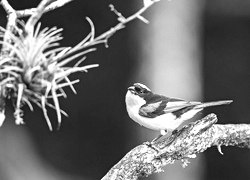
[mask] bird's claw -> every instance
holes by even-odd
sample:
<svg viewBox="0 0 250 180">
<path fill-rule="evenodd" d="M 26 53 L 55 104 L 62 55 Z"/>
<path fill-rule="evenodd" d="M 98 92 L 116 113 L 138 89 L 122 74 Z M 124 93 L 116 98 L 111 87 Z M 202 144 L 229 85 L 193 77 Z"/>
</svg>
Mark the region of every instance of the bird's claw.
<svg viewBox="0 0 250 180">
<path fill-rule="evenodd" d="M 159 153 L 160 149 L 159 148 L 155 146 L 154 141 L 150 142 L 144 142 L 143 144 L 149 147 L 154 150 L 158 153 Z"/>
</svg>

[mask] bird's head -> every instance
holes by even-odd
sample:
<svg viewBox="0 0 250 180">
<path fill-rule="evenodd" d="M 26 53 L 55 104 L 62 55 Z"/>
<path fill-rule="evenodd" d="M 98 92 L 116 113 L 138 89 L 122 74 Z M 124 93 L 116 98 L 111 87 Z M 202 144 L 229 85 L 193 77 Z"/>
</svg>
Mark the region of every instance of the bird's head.
<svg viewBox="0 0 250 180">
<path fill-rule="evenodd" d="M 128 88 L 128 91 L 133 94 L 139 96 L 143 98 L 144 97 L 150 94 L 151 94 L 151 90 L 146 86 L 140 83 L 134 83 L 133 85 Z"/>
<path fill-rule="evenodd" d="M 133 85 L 129 87 L 126 95 L 126 102 L 127 106 L 128 104 L 132 106 L 132 105 L 136 105 L 140 106 L 146 103 L 145 98 L 146 98 L 152 94 L 151 90 L 146 86 L 140 83 L 134 83 Z"/>
</svg>

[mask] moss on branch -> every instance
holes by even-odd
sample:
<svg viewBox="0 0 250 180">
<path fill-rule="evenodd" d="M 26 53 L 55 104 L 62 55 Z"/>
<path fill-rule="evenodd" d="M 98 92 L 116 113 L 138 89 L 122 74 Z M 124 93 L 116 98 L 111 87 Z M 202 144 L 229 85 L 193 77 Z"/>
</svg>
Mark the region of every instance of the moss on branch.
<svg viewBox="0 0 250 180">
<path fill-rule="evenodd" d="M 151 175 L 151 174 L 161 172 L 163 166 L 174 163 L 177 160 L 181 160 L 184 167 L 187 166 L 188 159 L 195 158 L 197 154 L 204 151 L 212 146 L 217 146 L 219 151 L 221 152 L 220 146 L 232 146 L 250 148 L 250 125 L 242 124 L 233 125 L 235 124 L 224 125 L 214 124 L 217 122 L 217 118 L 215 114 L 209 114 L 209 115 L 200 120 L 189 124 L 178 131 L 176 131 L 170 136 L 165 137 L 165 136 L 155 143 L 153 144 L 147 143 L 137 146 L 124 156 L 101 180 L 122 180 L 120 179 L 132 180 Z"/>
</svg>

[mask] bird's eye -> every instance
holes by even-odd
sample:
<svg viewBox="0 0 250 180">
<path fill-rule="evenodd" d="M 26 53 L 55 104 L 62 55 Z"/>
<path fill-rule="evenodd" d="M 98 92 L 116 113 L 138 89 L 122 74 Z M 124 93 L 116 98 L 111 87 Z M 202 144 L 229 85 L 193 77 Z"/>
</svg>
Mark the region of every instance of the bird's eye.
<svg viewBox="0 0 250 180">
<path fill-rule="evenodd" d="M 134 88 L 137 94 L 142 95 L 145 93 L 146 93 L 145 89 L 144 89 L 140 87 L 136 87 Z"/>
<path fill-rule="evenodd" d="M 138 93 L 142 93 L 142 92 L 141 88 L 137 87 L 135 87 L 135 91 Z"/>
</svg>

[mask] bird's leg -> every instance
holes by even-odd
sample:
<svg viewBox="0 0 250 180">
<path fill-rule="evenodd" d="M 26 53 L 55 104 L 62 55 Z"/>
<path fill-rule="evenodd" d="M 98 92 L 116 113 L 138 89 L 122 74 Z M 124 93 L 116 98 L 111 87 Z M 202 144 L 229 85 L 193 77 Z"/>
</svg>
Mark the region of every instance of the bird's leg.
<svg viewBox="0 0 250 180">
<path fill-rule="evenodd" d="M 159 152 L 159 148 L 156 147 L 153 142 L 144 142 L 143 144 L 151 148 L 157 152 L 158 154 Z"/>
<path fill-rule="evenodd" d="M 167 134 L 167 130 L 161 130 L 160 133 L 160 135 L 159 135 L 150 142 L 146 142 L 145 145 L 146 145 L 158 152 L 159 152 L 159 150 L 156 146 L 155 148 L 155 142 L 161 138 L 163 136 Z"/>
<path fill-rule="evenodd" d="M 159 135 L 151 141 L 152 144 L 156 142 L 158 140 L 163 136 L 167 134 L 167 130 L 161 130 Z"/>
<path fill-rule="evenodd" d="M 176 129 L 174 130 L 173 130 L 171 134 L 173 135 L 179 131 Z"/>
</svg>

